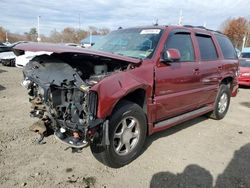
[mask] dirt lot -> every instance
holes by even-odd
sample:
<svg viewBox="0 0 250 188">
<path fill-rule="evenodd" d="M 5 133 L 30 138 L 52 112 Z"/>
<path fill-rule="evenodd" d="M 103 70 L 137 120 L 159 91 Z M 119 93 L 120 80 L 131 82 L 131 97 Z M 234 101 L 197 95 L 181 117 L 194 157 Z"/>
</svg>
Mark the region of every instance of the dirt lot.
<svg viewBox="0 0 250 188">
<path fill-rule="evenodd" d="M 245 88 L 241 88 L 238 97 L 232 99 L 230 109 L 226 117 L 222 121 L 217 121 L 201 117 L 154 135 L 149 138 L 143 153 L 132 163 L 120 169 L 112 169 L 105 166 L 98 162 L 92 155 L 89 148 L 84 149 L 81 153 L 73 153 L 64 145 L 55 140 L 53 136 L 46 138 L 46 144 L 39 145 L 35 142 L 37 135 L 29 131 L 28 127 L 36 120 L 29 117 L 30 106 L 26 92 L 21 86 L 22 74 L 21 70 L 13 67 L 4 67 L 0 64 L 0 187 L 108 187 L 137 187 L 213 187 L 213 186 L 225 188 L 236 187 L 250 187 L 250 89 Z"/>
</svg>

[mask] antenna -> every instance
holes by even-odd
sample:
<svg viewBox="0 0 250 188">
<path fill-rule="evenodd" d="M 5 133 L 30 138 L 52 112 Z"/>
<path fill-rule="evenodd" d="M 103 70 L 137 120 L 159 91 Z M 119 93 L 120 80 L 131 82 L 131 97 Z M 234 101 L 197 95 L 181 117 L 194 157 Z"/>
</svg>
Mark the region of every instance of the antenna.
<svg viewBox="0 0 250 188">
<path fill-rule="evenodd" d="M 154 26 L 158 26 L 158 18 L 156 18 Z"/>
</svg>

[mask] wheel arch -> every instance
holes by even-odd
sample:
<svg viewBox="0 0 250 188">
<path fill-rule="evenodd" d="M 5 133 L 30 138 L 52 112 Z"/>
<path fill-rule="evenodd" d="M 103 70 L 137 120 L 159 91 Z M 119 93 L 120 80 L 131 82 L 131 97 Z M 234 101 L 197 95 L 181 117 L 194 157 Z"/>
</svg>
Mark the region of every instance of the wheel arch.
<svg viewBox="0 0 250 188">
<path fill-rule="evenodd" d="M 230 91 L 232 91 L 232 87 L 234 79 L 233 76 L 227 76 L 225 77 L 221 80 L 220 85 L 223 84 L 227 85 L 229 87 Z"/>
<path fill-rule="evenodd" d="M 117 105 L 119 105 L 121 101 L 125 100 L 128 101 L 132 102 L 138 105 L 143 109 L 143 110 L 145 114 L 147 109 L 146 100 L 146 90 L 143 88 L 137 88 L 133 90 L 123 96 L 119 99 L 118 100 L 114 106 L 113 110 L 114 109 L 115 109 Z"/>
</svg>

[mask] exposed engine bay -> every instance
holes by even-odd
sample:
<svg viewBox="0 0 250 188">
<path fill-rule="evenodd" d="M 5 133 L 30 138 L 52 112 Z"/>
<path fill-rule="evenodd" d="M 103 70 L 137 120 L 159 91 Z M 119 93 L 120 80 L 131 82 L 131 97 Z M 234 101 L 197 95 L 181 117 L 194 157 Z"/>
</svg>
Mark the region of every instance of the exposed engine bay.
<svg viewBox="0 0 250 188">
<path fill-rule="evenodd" d="M 32 107 L 30 114 L 33 117 L 39 118 L 39 121 L 34 125 L 32 129 L 40 134 L 42 139 L 48 129 L 52 130 L 57 138 L 71 147 L 77 148 L 81 148 L 87 145 L 95 135 L 97 125 L 106 123 L 104 120 L 96 118 L 98 99 L 98 95 L 95 91 L 91 91 L 91 87 L 97 84 L 106 77 L 117 72 L 132 68 L 131 64 L 109 59 L 110 58 L 99 58 L 88 56 L 83 56 L 80 54 L 67 53 L 63 54 L 57 54 L 36 56 L 23 68 L 24 80 L 22 84 L 27 89 L 30 96 L 30 100 Z"/>
</svg>

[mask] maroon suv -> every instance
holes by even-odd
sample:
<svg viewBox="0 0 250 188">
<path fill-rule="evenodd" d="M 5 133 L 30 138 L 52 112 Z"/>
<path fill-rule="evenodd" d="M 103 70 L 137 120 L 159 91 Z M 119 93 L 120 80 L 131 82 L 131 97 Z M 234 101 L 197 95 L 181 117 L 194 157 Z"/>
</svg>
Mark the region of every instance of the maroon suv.
<svg viewBox="0 0 250 188">
<path fill-rule="evenodd" d="M 73 148 L 83 148 L 89 144 L 94 155 L 101 162 L 111 167 L 117 168 L 128 164 L 140 154 L 146 137 L 154 133 L 168 128 L 201 115 L 206 114 L 215 119 L 222 119 L 228 111 L 231 96 L 236 96 L 238 87 L 237 75 L 238 71 L 238 60 L 233 46 L 228 38 L 221 33 L 203 28 L 188 26 L 150 26 L 125 29 L 120 29 L 109 34 L 95 44 L 92 49 L 84 49 L 48 44 L 37 44 L 33 43 L 21 44 L 15 47 L 15 54 L 21 54 L 25 51 L 45 51 L 54 52 L 50 55 L 37 56 L 26 65 L 23 70 L 24 77 L 23 86 L 28 89 L 32 106 L 31 115 L 40 119 L 30 129 L 40 133 L 42 137 L 52 131 L 57 139 Z"/>
</svg>

